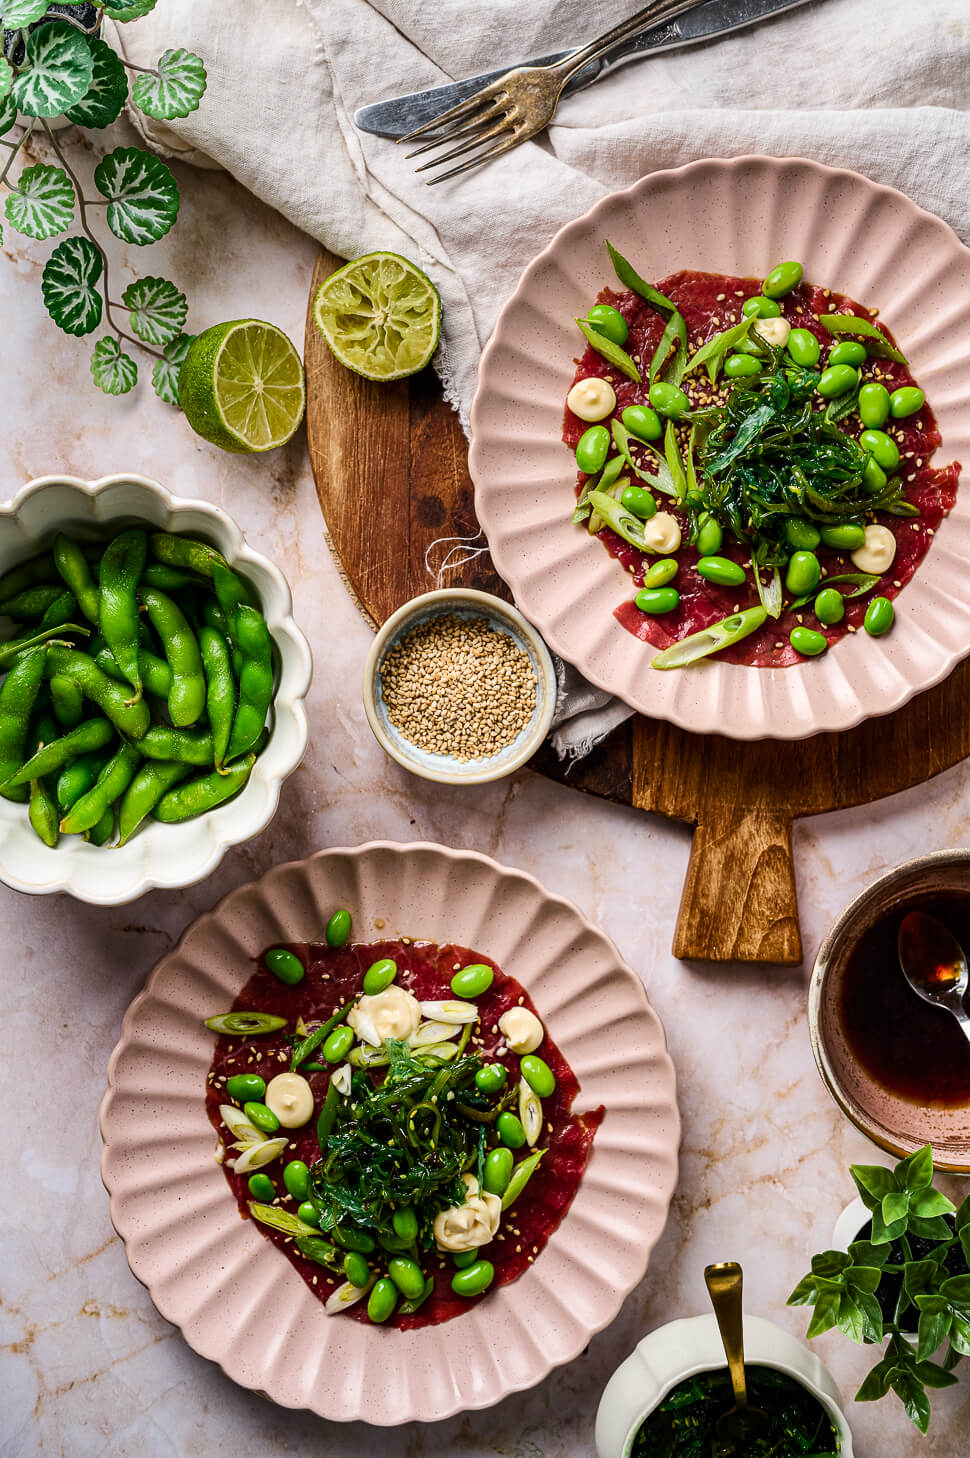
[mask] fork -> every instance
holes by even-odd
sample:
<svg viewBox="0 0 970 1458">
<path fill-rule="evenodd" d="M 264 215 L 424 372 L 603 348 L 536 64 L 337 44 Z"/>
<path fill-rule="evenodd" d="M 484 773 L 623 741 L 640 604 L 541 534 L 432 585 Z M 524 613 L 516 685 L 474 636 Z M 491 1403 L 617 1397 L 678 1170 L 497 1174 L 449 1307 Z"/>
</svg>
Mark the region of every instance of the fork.
<svg viewBox="0 0 970 1458">
<path fill-rule="evenodd" d="M 573 76 L 619 43 L 697 6 L 702 0 L 655 0 L 563 60 L 549 65 L 514 68 L 472 96 L 397 140 L 406 143 L 434 130 L 437 134 L 408 155 L 409 159 L 463 138 L 460 145 L 416 168 L 419 173 L 444 164 L 487 143 L 493 144 L 451 169 L 425 181 L 431 186 L 490 160 L 532 138 L 549 124 L 555 113 L 564 88 Z"/>
</svg>

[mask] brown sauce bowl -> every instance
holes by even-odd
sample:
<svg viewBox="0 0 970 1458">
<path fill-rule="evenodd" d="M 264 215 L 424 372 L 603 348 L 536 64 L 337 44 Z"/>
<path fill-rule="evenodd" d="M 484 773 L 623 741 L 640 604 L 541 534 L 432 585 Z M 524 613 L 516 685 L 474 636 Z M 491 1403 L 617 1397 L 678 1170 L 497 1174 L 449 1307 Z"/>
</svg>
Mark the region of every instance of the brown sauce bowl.
<svg viewBox="0 0 970 1458">
<path fill-rule="evenodd" d="M 809 1025 L 814 1056 L 824 1084 L 844 1114 L 876 1145 L 899 1159 L 928 1143 L 932 1144 L 936 1169 L 970 1175 L 970 1101 L 958 1105 L 901 1095 L 861 1062 L 846 1027 L 845 992 L 853 956 L 862 938 L 886 918 L 923 905 L 941 915 L 939 907 L 949 896 L 970 903 L 970 848 L 935 852 L 903 863 L 882 877 L 846 907 L 818 950 L 809 990 Z M 920 1004 L 931 1017 L 952 1020 L 948 1013 Z M 952 1031 L 963 1039 L 954 1022 Z M 897 965 L 896 976 L 904 977 Z M 965 1054 L 970 1061 L 970 1044 Z"/>
</svg>

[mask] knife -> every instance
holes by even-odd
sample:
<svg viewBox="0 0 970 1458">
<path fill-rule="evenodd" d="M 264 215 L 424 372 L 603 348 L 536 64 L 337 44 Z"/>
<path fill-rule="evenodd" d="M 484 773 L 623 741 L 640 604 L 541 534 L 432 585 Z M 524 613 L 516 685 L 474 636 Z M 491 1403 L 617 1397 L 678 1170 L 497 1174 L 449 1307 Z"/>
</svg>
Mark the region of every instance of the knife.
<svg viewBox="0 0 970 1458">
<path fill-rule="evenodd" d="M 563 93 L 567 95 L 590 84 L 607 68 L 619 61 L 640 55 L 664 52 L 729 33 L 762 19 L 794 9 L 807 0 L 707 0 L 674 20 L 622 42 L 607 56 L 591 63 L 570 80 Z M 504 66 L 496 70 L 363 107 L 356 111 L 354 120 L 360 130 L 391 138 L 402 137 L 506 74 L 511 67 Z M 549 65 L 574 53 L 576 47 L 519 63 L 525 66 Z"/>
</svg>

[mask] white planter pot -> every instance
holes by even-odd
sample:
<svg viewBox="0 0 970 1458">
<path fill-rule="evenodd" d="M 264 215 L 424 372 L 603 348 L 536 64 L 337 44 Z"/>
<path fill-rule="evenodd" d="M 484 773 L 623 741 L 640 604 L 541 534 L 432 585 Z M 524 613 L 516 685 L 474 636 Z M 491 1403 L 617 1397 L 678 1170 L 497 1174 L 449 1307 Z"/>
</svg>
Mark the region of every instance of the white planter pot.
<svg viewBox="0 0 970 1458">
<path fill-rule="evenodd" d="M 835 1223 L 832 1239 L 832 1248 L 841 1251 L 847 1251 L 849 1245 L 859 1238 L 859 1231 L 871 1220 L 871 1213 L 860 1197 L 856 1197 L 842 1212 Z"/>
<path fill-rule="evenodd" d="M 701 1371 L 725 1368 L 726 1362 L 714 1314 L 671 1322 L 644 1337 L 612 1376 L 602 1396 L 596 1417 L 595 1438 L 599 1458 L 628 1458 L 636 1433 L 646 1417 L 676 1385 Z M 840 1436 L 840 1458 L 853 1458 L 852 1440 L 839 1391 L 826 1367 L 808 1348 L 776 1324 L 755 1316 L 744 1316 L 745 1362 L 771 1367 L 790 1376 L 820 1401 Z"/>
</svg>

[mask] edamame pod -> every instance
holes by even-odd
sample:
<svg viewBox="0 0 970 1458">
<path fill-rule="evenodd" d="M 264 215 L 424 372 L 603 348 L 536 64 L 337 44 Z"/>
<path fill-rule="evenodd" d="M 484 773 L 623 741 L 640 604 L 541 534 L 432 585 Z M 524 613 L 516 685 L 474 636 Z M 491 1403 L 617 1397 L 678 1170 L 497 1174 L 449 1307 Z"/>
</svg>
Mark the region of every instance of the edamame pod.
<svg viewBox="0 0 970 1458">
<path fill-rule="evenodd" d="M 11 777 L 4 783 L 5 787 L 13 787 L 59 771 L 71 760 L 79 756 L 105 747 L 115 736 L 115 731 L 106 718 L 93 718 L 65 735 L 47 742 Z"/>
<path fill-rule="evenodd" d="M 115 536 L 102 557 L 100 574 L 99 619 L 101 632 L 118 665 L 135 691 L 135 701 L 141 697 L 142 683 L 139 668 L 139 612 L 136 592 L 147 558 L 147 533 L 142 529 L 134 528 Z"/>
<path fill-rule="evenodd" d="M 217 772 L 179 784 L 165 794 L 153 811 L 155 818 L 166 823 L 178 823 L 209 811 L 224 803 L 241 791 L 247 782 L 254 766 L 256 755 L 250 754 L 229 769 L 227 773 L 221 775 Z"/>
<path fill-rule="evenodd" d="M 91 657 L 81 650 L 54 643 L 47 647 L 45 670 L 49 678 L 55 675 L 63 676 L 73 681 L 88 700 L 96 704 L 119 731 L 134 740 L 140 739 L 148 729 L 150 720 L 149 708 L 144 701 L 131 704 L 125 691 L 116 681 L 109 678 Z"/>
<path fill-rule="evenodd" d="M 214 765 L 214 751 L 212 735 L 207 730 L 177 729 L 161 723 L 152 726 L 138 742 L 139 751 L 146 758 L 162 761 L 178 761 L 185 765 L 205 767 Z"/>
<path fill-rule="evenodd" d="M 98 820 L 84 835 L 84 839 L 97 846 L 103 846 L 111 839 L 115 829 L 115 813 L 113 805 L 108 805 Z"/>
<path fill-rule="evenodd" d="M 171 691 L 172 673 L 168 663 L 143 647 L 138 654 L 139 672 L 144 690 L 158 697 L 167 699 Z M 108 676 L 127 682 L 125 677 L 110 650 L 105 646 L 94 654 L 95 662 Z"/>
<path fill-rule="evenodd" d="M 226 559 L 214 548 L 198 540 L 157 531 L 149 535 L 149 550 L 155 561 L 174 567 L 194 572 L 206 578 L 212 578 L 214 565 L 227 566 Z"/>
<path fill-rule="evenodd" d="M 47 552 L 21 563 L 16 564 L 0 576 L 0 600 L 5 600 L 32 586 L 58 581 L 58 574 L 52 554 Z"/>
<path fill-rule="evenodd" d="M 71 729 L 77 727 L 83 718 L 84 708 L 83 696 L 75 684 L 68 679 L 56 675 L 49 680 L 49 689 L 55 717 L 61 727 Z"/>
<path fill-rule="evenodd" d="M 99 623 L 99 590 L 93 579 L 88 561 L 80 545 L 72 541 L 62 534 L 58 534 L 53 545 L 53 555 L 57 570 L 75 597 L 85 616 L 97 627 Z"/>
<path fill-rule="evenodd" d="M 59 838 L 57 805 L 54 798 L 43 779 L 30 781 L 30 794 L 28 810 L 29 821 L 36 834 L 50 848 L 56 847 Z"/>
<path fill-rule="evenodd" d="M 182 610 L 173 599 L 153 588 L 142 588 L 140 595 L 153 625 L 161 640 L 166 660 L 173 674 L 167 705 L 174 726 L 183 728 L 194 724 L 202 714 L 206 700 L 206 684 L 198 641 Z"/>
<path fill-rule="evenodd" d="M 34 586 L 28 588 L 10 598 L 0 601 L 0 615 L 7 616 L 19 621 L 31 618 L 42 619 L 47 611 L 63 594 L 63 588 L 56 584 Z"/>
<path fill-rule="evenodd" d="M 236 615 L 236 645 L 244 658 L 239 679 L 239 697 L 226 757 L 230 761 L 245 753 L 255 745 L 263 730 L 273 695 L 272 641 L 264 617 L 254 608 L 241 602 Z"/>
<path fill-rule="evenodd" d="M 217 565 L 213 572 L 213 582 L 219 604 L 227 624 L 229 633 L 234 639 L 237 631 L 237 616 L 240 605 L 255 606 L 253 595 L 241 577 L 226 566 Z"/>
<path fill-rule="evenodd" d="M 0 784 L 15 774 L 24 761 L 30 718 L 44 677 L 46 652 L 43 648 L 35 648 L 21 654 L 0 687 Z M 9 800 L 24 804 L 29 799 L 29 791 L 24 785 L 10 790 L 0 789 L 0 795 Z"/>
<path fill-rule="evenodd" d="M 69 809 L 61 821 L 60 829 L 64 833 L 78 833 L 90 830 L 98 824 L 127 788 L 141 760 L 137 749 L 132 745 L 125 743 L 115 753 L 101 772 L 94 786 Z"/>
<path fill-rule="evenodd" d="M 188 774 L 188 765 L 179 762 L 147 760 L 137 768 L 122 798 L 119 810 L 119 845 L 125 844 L 150 814 L 163 796 Z"/>
</svg>

